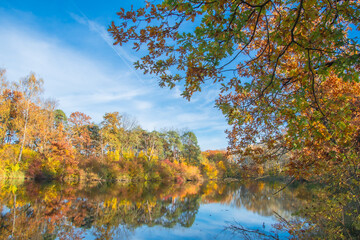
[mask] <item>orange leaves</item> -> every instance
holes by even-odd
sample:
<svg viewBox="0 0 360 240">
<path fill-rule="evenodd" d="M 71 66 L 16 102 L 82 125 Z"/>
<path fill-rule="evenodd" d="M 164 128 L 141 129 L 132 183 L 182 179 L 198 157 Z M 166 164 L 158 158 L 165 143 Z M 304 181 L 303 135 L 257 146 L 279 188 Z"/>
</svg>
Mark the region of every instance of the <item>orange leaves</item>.
<svg viewBox="0 0 360 240">
<path fill-rule="evenodd" d="M 61 179 L 68 175 L 76 174 L 78 170 L 78 162 L 75 158 L 74 150 L 61 122 L 56 130 L 56 134 L 54 131 L 52 134 L 50 142 L 51 144 L 51 150 L 46 154 L 43 165 L 43 173 L 51 175 L 47 177 L 57 178 Z"/>
<path fill-rule="evenodd" d="M 75 112 L 70 115 L 70 116 L 68 120 L 70 127 L 71 134 L 71 138 L 73 145 L 77 150 L 80 153 L 88 157 L 89 157 L 93 150 L 92 148 L 91 150 L 91 143 L 90 132 L 89 128 L 92 127 L 91 121 L 90 123 L 91 118 L 85 114 L 80 112 Z"/>
<path fill-rule="evenodd" d="M 75 112 L 71 114 L 68 120 L 71 124 L 73 124 L 75 128 L 78 128 L 83 126 L 91 124 L 90 123 L 91 117 L 83 113 L 79 112 Z"/>
<path fill-rule="evenodd" d="M 135 119 L 125 114 L 121 115 L 117 112 L 105 113 L 103 121 L 99 125 L 92 123 L 89 116 L 80 112 L 73 112 L 68 119 L 64 112 L 59 109 L 55 110 L 55 104 L 51 101 L 41 102 L 36 94 L 41 90 L 41 81 L 37 82 L 33 74 L 22 82 L 23 91 L 19 91 L 18 84 L 7 84 L 0 76 L 0 157 L 3 162 L 0 166 L 12 172 L 17 172 L 30 178 L 71 179 L 80 177 L 111 180 L 115 179 L 128 180 L 134 179 L 143 180 L 159 180 L 164 179 L 174 181 L 197 180 L 202 178 L 199 167 L 201 158 L 196 136 L 193 132 L 185 132 L 181 137 L 177 131 L 156 132 L 158 131 L 149 132 L 142 129 Z M 174 163 L 167 164 L 163 159 L 170 159 Z M 21 161 L 17 161 L 19 154 L 23 151 Z M 0 174 L 7 175 L 6 171 L 0 171 Z M 23 140 L 19 147 L 18 140 Z M 175 61 L 171 58 L 167 62 Z M 184 164 L 185 161 L 193 164 Z"/>
</svg>

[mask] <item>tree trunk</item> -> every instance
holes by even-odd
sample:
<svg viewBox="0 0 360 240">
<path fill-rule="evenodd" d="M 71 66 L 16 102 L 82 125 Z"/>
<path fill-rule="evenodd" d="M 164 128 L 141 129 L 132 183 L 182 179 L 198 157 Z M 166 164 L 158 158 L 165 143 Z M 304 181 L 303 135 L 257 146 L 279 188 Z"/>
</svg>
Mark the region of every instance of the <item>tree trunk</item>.
<svg viewBox="0 0 360 240">
<path fill-rule="evenodd" d="M 22 154 L 25 142 L 26 137 L 26 133 L 28 121 L 29 115 L 29 103 L 27 103 L 27 107 L 25 117 L 25 122 L 23 136 L 21 145 L 20 150 L 19 157 L 18 155 L 17 163 L 21 161 Z"/>
<path fill-rule="evenodd" d="M 12 238 L 14 238 L 15 231 L 16 215 L 16 195 L 14 192 L 14 197 L 13 201 L 14 199 L 13 208 L 13 216 L 12 231 Z"/>
</svg>

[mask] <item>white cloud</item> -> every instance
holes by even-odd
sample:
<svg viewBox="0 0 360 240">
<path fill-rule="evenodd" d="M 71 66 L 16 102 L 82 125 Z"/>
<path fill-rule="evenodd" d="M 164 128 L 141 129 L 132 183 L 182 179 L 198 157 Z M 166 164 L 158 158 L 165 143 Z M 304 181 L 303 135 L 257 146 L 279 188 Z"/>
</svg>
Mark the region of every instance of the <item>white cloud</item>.
<svg viewBox="0 0 360 240">
<path fill-rule="evenodd" d="M 8 69 L 8 76 L 16 78 L 27 74 L 31 71 L 38 73 L 41 77 L 46 78 L 51 77 L 52 85 L 49 84 L 50 91 L 67 90 L 84 88 L 91 89 L 100 81 L 106 84 L 109 79 L 100 68 L 99 63 L 93 60 L 89 60 L 87 57 L 76 52 L 76 50 L 63 47 L 59 47 L 63 44 L 57 40 L 29 32 L 23 31 L 14 27 L 10 28 L 4 27 L 0 29 L 0 45 L 1 49 L 0 64 Z"/>
<path fill-rule="evenodd" d="M 153 106 L 154 105 L 150 102 L 146 101 L 134 101 L 134 105 L 135 109 L 140 111 L 143 110 L 150 110 Z"/>
<path fill-rule="evenodd" d="M 127 66 L 130 71 L 134 73 L 138 80 L 142 81 L 141 77 L 134 71 L 130 63 L 132 63 L 138 60 L 138 58 L 132 55 L 131 55 L 120 46 L 114 46 L 113 44 L 113 40 L 107 31 L 105 27 L 99 24 L 94 21 L 88 19 L 86 15 L 82 12 L 82 17 L 73 13 L 70 13 L 70 16 L 79 23 L 84 25 L 88 27 L 91 31 L 95 32 L 106 42 L 109 47 L 113 49 L 116 54 L 122 59 L 123 63 Z"/>
<path fill-rule="evenodd" d="M 226 140 L 221 130 L 226 128 L 223 118 L 213 106 L 214 92 L 208 91 L 195 95 L 197 101 L 189 102 L 179 97 L 181 88 L 176 87 L 172 90 L 158 88 L 155 78 L 146 79 L 138 74 L 130 65 L 137 57 L 130 54 L 125 49 L 112 46 L 112 42 L 104 27 L 91 20 L 73 14 L 72 17 L 88 31 L 89 36 L 83 36 L 81 38 L 94 37 L 94 31 L 101 41 L 107 42 L 100 47 L 111 47 L 119 57 L 116 63 L 110 62 L 115 58 L 107 59 L 99 59 L 91 53 L 69 45 L 67 39 L 60 36 L 53 36 L 38 30 L 34 30 L 29 26 L 11 23 L 0 18 L 0 67 L 7 69 L 7 76 L 9 80 L 16 80 L 27 75 L 32 71 L 45 80 L 45 95 L 59 100 L 60 107 L 68 114 L 75 111 L 83 112 L 91 116 L 95 122 L 100 122 L 104 113 L 113 111 L 124 112 L 136 117 L 141 125 L 149 130 L 175 127 L 177 129 L 187 128 L 194 131 L 198 135 L 200 146 L 205 149 L 225 148 Z"/>
<path fill-rule="evenodd" d="M 176 98 L 182 98 L 181 94 L 182 92 L 178 86 L 176 86 L 172 89 L 173 93 L 173 97 Z"/>
</svg>

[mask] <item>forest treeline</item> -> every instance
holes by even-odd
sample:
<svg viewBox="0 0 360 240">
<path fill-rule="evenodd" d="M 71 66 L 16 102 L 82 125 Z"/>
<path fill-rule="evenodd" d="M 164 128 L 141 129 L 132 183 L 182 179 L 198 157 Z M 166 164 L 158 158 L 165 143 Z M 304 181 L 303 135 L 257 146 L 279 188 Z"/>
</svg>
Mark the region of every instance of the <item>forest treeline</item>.
<svg viewBox="0 0 360 240">
<path fill-rule="evenodd" d="M 105 113 L 100 124 L 92 122 L 91 117 L 82 112 L 72 112 L 68 118 L 62 110 L 56 108 L 56 102 L 52 100 L 43 100 L 41 96 L 43 89 L 43 81 L 32 74 L 16 82 L 7 82 L 4 69 L 0 76 L 1 81 L 0 100 L 0 175 L 4 177 L 52 179 L 78 179 L 129 180 L 174 180 L 178 182 L 208 178 L 234 177 L 238 175 L 236 164 L 228 160 L 224 151 L 208 151 L 202 153 L 198 144 L 196 135 L 190 131 L 167 130 L 159 131 L 149 131 L 142 129 L 134 118 L 117 112 Z"/>
</svg>

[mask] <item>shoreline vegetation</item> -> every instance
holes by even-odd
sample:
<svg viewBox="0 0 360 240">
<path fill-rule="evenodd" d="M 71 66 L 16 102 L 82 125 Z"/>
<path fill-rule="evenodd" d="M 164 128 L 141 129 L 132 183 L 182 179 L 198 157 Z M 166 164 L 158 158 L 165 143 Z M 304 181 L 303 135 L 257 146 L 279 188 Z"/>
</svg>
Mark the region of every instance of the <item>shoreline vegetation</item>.
<svg viewBox="0 0 360 240">
<path fill-rule="evenodd" d="M 1 70 L 0 77 L 0 178 L 34 179 L 38 180 L 42 179 L 66 181 L 71 180 L 126 181 L 173 181 L 179 183 L 187 181 L 202 181 L 206 179 L 239 178 L 241 174 L 240 168 L 232 157 L 227 156 L 225 150 L 209 150 L 201 153 L 196 136 L 193 132 L 186 130 L 165 129 L 158 131 L 149 131 L 142 129 L 134 118 L 117 112 L 105 113 L 102 122 L 98 124 L 94 123 L 87 114 L 79 112 L 72 112 L 69 117 L 61 110 L 56 108 L 56 102 L 52 100 L 46 100 L 42 99 L 43 81 L 32 74 L 15 82 L 6 81 L 5 71 Z"/>
</svg>

